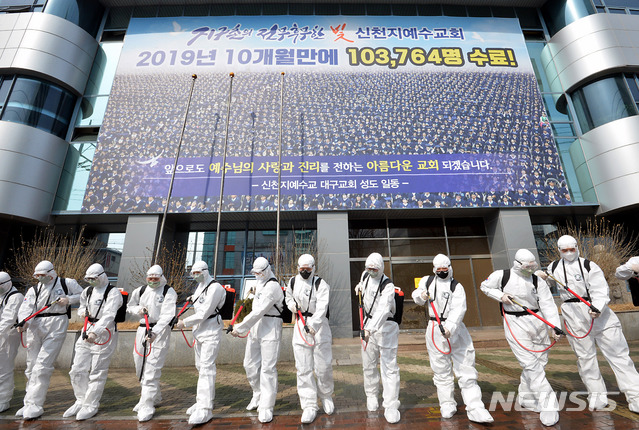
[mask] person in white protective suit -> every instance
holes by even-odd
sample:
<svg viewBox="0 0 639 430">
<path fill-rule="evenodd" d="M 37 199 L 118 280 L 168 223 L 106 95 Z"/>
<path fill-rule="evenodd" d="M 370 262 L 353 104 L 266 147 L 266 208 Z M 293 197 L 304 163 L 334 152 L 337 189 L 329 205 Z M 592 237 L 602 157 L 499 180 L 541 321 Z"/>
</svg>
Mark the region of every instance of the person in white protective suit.
<svg viewBox="0 0 639 430">
<path fill-rule="evenodd" d="M 155 406 L 161 402 L 160 383 L 161 372 L 164 364 L 170 343 L 171 328 L 169 324 L 175 315 L 177 295 L 174 289 L 168 285 L 160 265 L 153 265 L 147 272 L 146 285 L 139 287 L 132 292 L 127 307 L 127 312 L 140 318 L 135 341 L 133 356 L 136 370 L 141 386 L 141 395 L 140 400 L 133 410 L 138 416 L 140 423 L 151 419 L 155 411 Z M 147 334 L 144 315 L 147 314 L 152 334 Z"/>
<path fill-rule="evenodd" d="M 380 372 L 377 367 L 378 362 L 381 370 L 382 394 L 385 419 L 390 423 L 397 423 L 400 419 L 399 402 L 400 375 L 397 357 L 399 326 L 392 318 L 396 310 L 395 299 L 395 286 L 384 273 L 384 264 L 383 257 L 378 253 L 373 253 L 368 256 L 365 265 L 365 270 L 360 277 L 360 281 L 355 288 L 356 295 L 361 293 L 364 313 L 364 344 L 362 348 L 362 359 L 365 393 L 367 397 L 367 409 L 372 412 L 379 408 L 378 396 L 380 379 Z"/>
<path fill-rule="evenodd" d="M 639 306 L 639 257 L 635 256 L 630 258 L 626 263 L 619 266 L 616 270 L 615 275 L 618 279 L 627 281 L 632 295 L 632 301 L 635 306 Z"/>
<path fill-rule="evenodd" d="M 577 357 L 577 363 L 580 376 L 588 391 L 589 410 L 604 409 L 608 403 L 606 386 L 598 365 L 596 347 L 598 346 L 614 372 L 619 388 L 625 395 L 631 411 L 639 414 L 639 376 L 629 355 L 629 350 L 619 319 L 609 307 L 609 288 L 601 268 L 595 263 L 580 257 L 576 239 L 568 234 L 558 238 L 557 244 L 562 259 L 549 265 L 546 273 L 539 271 L 539 277 L 547 277 L 550 284 L 556 284 L 563 302 L 561 309 L 567 328 L 574 336 L 568 335 L 569 342 Z M 594 311 L 564 288 L 559 283 L 567 287 L 593 305 L 599 312 Z M 548 273 L 558 281 L 553 280 Z M 589 330 L 589 334 L 583 337 Z"/>
<path fill-rule="evenodd" d="M 9 409 L 14 389 L 14 366 L 15 360 L 20 344 L 20 333 L 12 328 L 17 321 L 19 308 L 23 301 L 24 297 L 13 285 L 10 277 L 7 272 L 0 272 L 0 413 Z"/>
<path fill-rule="evenodd" d="M 512 269 L 494 271 L 481 285 L 481 290 L 489 297 L 500 302 L 503 307 L 505 336 L 513 353 L 519 362 L 522 368 L 518 393 L 518 402 L 523 407 L 540 413 L 540 420 L 544 426 L 553 426 L 559 419 L 559 407 L 556 395 L 546 377 L 545 368 L 548 361 L 548 350 L 541 352 L 551 343 L 549 337 L 549 326 L 514 303 L 513 300 L 538 314 L 558 328 L 560 321 L 557 308 L 554 303 L 550 289 L 544 280 L 534 275 L 538 265 L 533 254 L 526 249 L 521 249 L 516 252 Z M 561 336 L 553 332 L 552 336 L 557 340 Z"/>
<path fill-rule="evenodd" d="M 18 318 L 20 322 L 46 306 L 50 306 L 22 326 L 17 331 L 26 332 L 27 356 L 27 367 L 25 371 L 27 382 L 25 390 L 24 405 L 15 415 L 28 419 L 36 419 L 44 413 L 43 407 L 50 381 L 54 368 L 54 363 L 61 349 L 65 339 L 69 321 L 70 304 L 79 304 L 82 288 L 74 279 L 58 277 L 51 262 L 44 260 L 36 266 L 33 277 L 38 280 L 38 284 L 34 287 L 29 288 L 18 313 Z"/>
<path fill-rule="evenodd" d="M 322 279 L 315 274 L 315 261 L 312 255 L 304 254 L 298 258 L 298 274 L 289 280 L 285 296 L 287 305 L 296 318 L 292 342 L 297 372 L 297 386 L 302 412 L 301 423 L 312 423 L 316 417 L 318 409 L 318 396 L 321 401 L 325 413 L 331 415 L 334 411 L 334 404 L 332 398 L 334 387 L 332 368 L 332 335 L 327 316 L 329 301 L 329 285 Z M 302 314 L 306 327 L 298 316 L 298 309 Z"/>
<path fill-rule="evenodd" d="M 433 260 L 433 275 L 423 277 L 412 296 L 416 304 L 426 306 L 430 316 L 425 335 L 430 365 L 434 373 L 433 380 L 437 390 L 442 418 L 450 418 L 457 412 L 457 404 L 454 398 L 454 373 L 458 378 L 459 384 L 469 420 L 481 423 L 489 423 L 494 421 L 490 413 L 486 410 L 481 398 L 481 390 L 477 382 L 478 373 L 475 367 L 475 351 L 471 337 L 463 321 L 467 308 L 465 291 L 462 285 L 453 279 L 453 271 L 449 257 L 439 253 Z M 444 329 L 444 335 L 439 328 L 430 301 L 432 301 Z M 437 347 L 433 342 L 433 337 L 435 342 L 442 346 Z M 451 343 L 449 348 L 447 340 Z"/>
<path fill-rule="evenodd" d="M 193 304 L 194 314 L 186 318 L 178 320 L 175 328 L 182 329 L 189 327 L 193 327 L 195 359 L 195 365 L 199 372 L 196 394 L 196 403 L 187 410 L 189 417 L 188 423 L 194 425 L 205 423 L 211 420 L 213 416 L 212 411 L 214 407 L 216 372 L 216 360 L 219 350 L 224 323 L 219 313 L 225 303 L 226 291 L 223 286 L 212 278 L 208 270 L 208 265 L 203 261 L 196 261 L 191 268 L 191 275 L 198 284 L 193 294 L 189 299 Z"/>
<path fill-rule="evenodd" d="M 242 322 L 235 325 L 231 334 L 236 337 L 243 336 L 249 331 L 243 364 L 253 393 L 252 399 L 246 409 L 251 410 L 258 409 L 258 418 L 260 422 L 265 423 L 272 421 L 277 391 L 277 371 L 276 364 L 279 356 L 280 344 L 282 332 L 282 312 L 284 295 L 282 289 L 276 280 L 268 262 L 265 257 L 259 257 L 254 262 L 251 272 L 256 276 L 257 282 L 251 312 L 245 316 Z"/>
<path fill-rule="evenodd" d="M 73 363 L 70 373 L 70 377 L 76 401 L 63 415 L 64 418 L 75 416 L 77 420 L 84 420 L 92 417 L 97 413 L 108 374 L 108 370 L 112 355 L 116 350 L 118 338 L 115 319 L 118 310 L 123 302 L 122 295 L 118 289 L 109 285 L 109 281 L 102 265 L 95 263 L 88 268 L 85 275 L 85 280 L 91 285 L 81 293 L 78 314 L 83 320 L 88 317 L 86 333 L 81 335 L 76 342 Z"/>
</svg>

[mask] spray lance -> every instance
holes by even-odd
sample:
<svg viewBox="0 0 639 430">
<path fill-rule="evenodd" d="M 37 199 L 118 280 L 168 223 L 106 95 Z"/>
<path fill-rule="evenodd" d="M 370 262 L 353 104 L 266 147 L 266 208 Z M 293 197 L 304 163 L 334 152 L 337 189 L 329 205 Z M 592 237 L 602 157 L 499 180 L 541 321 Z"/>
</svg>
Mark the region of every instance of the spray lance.
<svg viewBox="0 0 639 430">
<path fill-rule="evenodd" d="M 557 279 L 551 274 L 547 272 L 544 272 L 559 285 L 574 296 L 576 298 L 585 304 L 595 313 L 601 313 L 601 311 L 575 292 L 566 285 Z"/>
<path fill-rule="evenodd" d="M 61 297 L 56 298 L 54 301 L 35 312 L 21 321 L 14 324 L 13 326 L 14 328 L 23 327 L 25 323 L 35 317 L 42 312 L 46 310 L 55 304 L 60 301 Z"/>
<path fill-rule="evenodd" d="M 520 307 L 529 314 L 534 316 L 546 324 L 553 329 L 556 334 L 565 336 L 566 334 L 565 332 L 558 327 L 554 325 L 535 312 L 531 310 L 517 301 L 511 296 L 510 295 L 508 296 L 511 302 L 519 306 Z"/>
</svg>

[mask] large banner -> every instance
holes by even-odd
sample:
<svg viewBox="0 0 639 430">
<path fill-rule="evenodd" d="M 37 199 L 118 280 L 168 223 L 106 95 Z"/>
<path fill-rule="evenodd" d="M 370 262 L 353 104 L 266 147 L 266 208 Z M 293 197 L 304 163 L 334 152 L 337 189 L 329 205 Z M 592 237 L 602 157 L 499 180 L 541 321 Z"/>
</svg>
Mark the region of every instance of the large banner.
<svg viewBox="0 0 639 430">
<path fill-rule="evenodd" d="M 516 19 L 439 17 L 237 16 L 132 19 L 126 34 L 82 209 L 87 212 L 162 212 L 173 180 L 169 205 L 172 212 L 204 212 L 217 210 L 221 186 L 224 182 L 223 210 L 311 210 L 561 205 L 570 204 L 569 194 L 519 24 Z"/>
</svg>

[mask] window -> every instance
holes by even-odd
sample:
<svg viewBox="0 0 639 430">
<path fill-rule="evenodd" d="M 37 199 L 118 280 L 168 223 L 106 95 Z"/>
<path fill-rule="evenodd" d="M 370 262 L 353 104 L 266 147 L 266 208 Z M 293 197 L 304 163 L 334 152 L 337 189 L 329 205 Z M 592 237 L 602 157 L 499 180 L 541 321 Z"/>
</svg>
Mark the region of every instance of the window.
<svg viewBox="0 0 639 430">
<path fill-rule="evenodd" d="M 71 93 L 58 86 L 39 79 L 28 77 L 17 77 L 2 112 L 1 120 L 19 123 L 35 127 L 65 139 L 76 98 Z M 1 91 L 5 91 L 4 84 Z"/>
</svg>

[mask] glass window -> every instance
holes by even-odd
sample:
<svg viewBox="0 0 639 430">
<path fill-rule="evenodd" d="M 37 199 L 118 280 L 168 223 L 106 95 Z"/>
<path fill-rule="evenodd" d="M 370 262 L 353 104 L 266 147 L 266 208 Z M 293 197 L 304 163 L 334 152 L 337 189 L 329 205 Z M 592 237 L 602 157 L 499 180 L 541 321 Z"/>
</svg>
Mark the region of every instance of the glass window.
<svg viewBox="0 0 639 430">
<path fill-rule="evenodd" d="M 237 4 L 236 7 L 236 11 L 237 15 L 244 15 L 248 16 L 261 15 L 261 4 Z"/>
<path fill-rule="evenodd" d="M 426 5 L 417 5 L 418 14 L 421 16 L 441 16 L 442 14 L 442 9 L 440 5 L 428 5 L 424 4 Z"/>
<path fill-rule="evenodd" d="M 546 91 L 550 91 L 550 85 L 548 82 L 541 58 L 541 53 L 544 47 L 545 47 L 545 43 L 534 42 L 526 40 L 526 45 L 533 68 L 537 81 L 539 87 L 542 92 Z M 554 105 L 554 101 L 552 104 Z"/>
<path fill-rule="evenodd" d="M 448 242 L 451 256 L 456 255 L 467 255 L 490 254 L 490 253 L 487 237 L 481 237 L 479 238 L 451 238 Z"/>
<path fill-rule="evenodd" d="M 263 11 L 263 15 L 288 15 L 288 4 L 284 3 L 266 3 L 262 5 Z"/>
<path fill-rule="evenodd" d="M 133 17 L 137 18 L 152 17 L 156 17 L 157 15 L 158 7 L 156 6 L 136 6 L 133 11 Z"/>
<path fill-rule="evenodd" d="M 492 15 L 492 11 L 491 13 L 490 7 L 484 6 L 473 6 L 469 5 L 467 6 L 468 14 L 469 16 L 474 17 L 491 17 Z"/>
<path fill-rule="evenodd" d="M 552 122 L 551 127 L 555 136 L 576 136 L 576 134 L 572 123 L 560 123 Z"/>
<path fill-rule="evenodd" d="M 128 27 L 132 12 L 133 8 L 131 7 L 125 7 L 123 8 L 111 8 L 108 14 L 104 30 L 124 30 Z"/>
<path fill-rule="evenodd" d="M 391 15 L 391 5 L 387 4 L 368 4 L 367 3 L 366 8 L 367 15 L 382 16 L 386 16 Z"/>
<path fill-rule="evenodd" d="M 442 219 L 435 218 L 433 219 L 422 219 L 412 220 L 414 219 L 397 220 L 393 219 L 389 220 L 389 234 L 391 238 L 406 237 L 445 237 L 443 222 Z"/>
<path fill-rule="evenodd" d="M 385 220 L 351 220 L 349 223 L 349 238 L 353 239 L 372 238 L 383 238 L 387 237 L 386 224 Z"/>
<path fill-rule="evenodd" d="M 565 1 L 546 2 L 542 8 L 542 14 L 551 37 L 555 35 L 558 31 L 581 18 L 585 17 L 596 12 L 592 4 L 589 0 L 563 0 Z"/>
<path fill-rule="evenodd" d="M 383 257 L 388 257 L 388 243 L 386 239 L 382 240 L 351 240 L 349 243 L 349 253 L 351 258 L 364 258 L 368 257 L 371 253 L 375 252 L 380 253 Z"/>
<path fill-rule="evenodd" d="M 54 15 L 60 17 L 77 25 L 83 29 L 94 37 L 96 36 L 100 26 L 104 12 L 104 9 L 99 2 L 91 2 L 83 0 L 48 0 L 43 13 Z"/>
<path fill-rule="evenodd" d="M 13 82 L 13 76 L 0 76 L 0 112 L 5 103 L 8 94 L 10 89 Z"/>
<path fill-rule="evenodd" d="M 545 107 L 551 121 L 573 121 L 569 114 L 563 113 L 557 110 L 555 103 L 555 99 L 552 93 L 543 93 L 542 96 Z"/>
<path fill-rule="evenodd" d="M 325 3 L 327 4 L 321 3 L 317 3 L 319 4 L 315 4 L 315 14 L 318 15 L 339 15 L 339 4 L 333 4 Z"/>
<path fill-rule="evenodd" d="M 392 14 L 398 16 L 413 16 L 417 15 L 417 10 L 415 5 L 403 4 L 393 4 L 392 7 Z"/>
<path fill-rule="evenodd" d="M 635 102 L 639 102 L 639 89 L 636 77 L 633 75 L 626 75 L 625 77 L 629 88 L 633 97 L 635 101 Z M 0 95 L 0 103 L 2 99 Z"/>
<path fill-rule="evenodd" d="M 493 14 L 495 17 L 506 18 L 515 18 L 516 16 L 514 8 L 510 7 L 502 7 L 494 6 L 490 9 L 492 9 Z"/>
<path fill-rule="evenodd" d="M 467 16 L 466 10 L 465 6 L 461 5 L 443 5 L 443 12 L 444 16 L 450 16 L 463 17 Z"/>
<path fill-rule="evenodd" d="M 235 15 L 235 5 L 233 4 L 212 4 L 211 6 L 211 10 L 210 12 L 212 16 L 220 16 Z"/>
<path fill-rule="evenodd" d="M 637 108 L 631 94 L 626 85 L 626 83 L 622 76 L 604 78 L 586 85 L 575 91 L 570 95 L 573 102 L 579 123 L 584 133 L 597 127 L 615 120 L 637 114 Z"/>
<path fill-rule="evenodd" d="M 626 14 L 626 10 L 624 9 L 608 8 L 608 12 L 612 14 Z"/>
<path fill-rule="evenodd" d="M 451 218 L 445 220 L 447 234 L 449 237 L 454 236 L 486 236 L 484 222 L 482 218 Z"/>
<path fill-rule="evenodd" d="M 184 16 L 208 16 L 209 14 L 209 6 L 207 5 L 187 5 L 185 6 L 184 7 Z"/>
<path fill-rule="evenodd" d="M 294 3 L 289 5 L 289 13 L 292 15 L 313 15 L 314 13 L 314 8 L 313 4 L 308 3 Z"/>
<path fill-rule="evenodd" d="M 35 127 L 53 134 L 61 138 L 65 138 L 76 99 L 71 93 L 56 85 L 32 78 L 18 77 L 9 96 L 1 120 L 15 122 Z"/>
<path fill-rule="evenodd" d="M 391 255 L 394 257 L 429 256 L 436 255 L 440 253 L 447 254 L 446 240 L 442 238 L 440 239 L 391 239 L 390 243 L 391 249 Z"/>
<path fill-rule="evenodd" d="M 637 5 L 637 0 L 606 0 L 605 3 L 608 7 L 632 7 L 636 8 L 639 7 L 638 3 Z M 595 2 L 597 3 L 595 4 L 599 3 L 601 2 Z"/>
<path fill-rule="evenodd" d="M 169 5 L 165 6 L 161 6 L 158 11 L 158 17 L 171 17 L 182 16 L 184 10 L 183 6 L 179 5 L 175 5 L 167 6 Z"/>
<path fill-rule="evenodd" d="M 538 14 L 537 9 L 529 8 L 515 8 L 518 17 L 522 28 L 531 28 L 538 29 L 542 28 L 541 22 Z"/>
<path fill-rule="evenodd" d="M 68 149 L 64 167 L 58 188 L 54 206 L 54 210 L 80 211 L 83 203 L 91 169 L 97 141 L 97 134 L 82 136 L 72 141 Z M 102 201 L 102 196 L 94 195 L 94 191 L 89 191 L 87 197 L 88 201 L 92 204 L 96 211 L 102 209 L 102 207 L 96 207 L 100 204 L 107 204 L 111 201 Z"/>
<path fill-rule="evenodd" d="M 364 4 L 351 4 L 345 3 L 347 4 L 341 4 L 341 14 L 344 15 L 353 16 L 357 16 L 366 15 L 366 8 Z"/>
<path fill-rule="evenodd" d="M 570 147 L 575 141 L 575 139 L 564 139 L 558 138 L 556 141 L 559 154 L 564 173 L 566 177 L 567 184 L 572 196 L 571 199 L 574 202 L 582 202 L 583 200 L 577 178 L 574 164 L 570 152 Z"/>
</svg>

